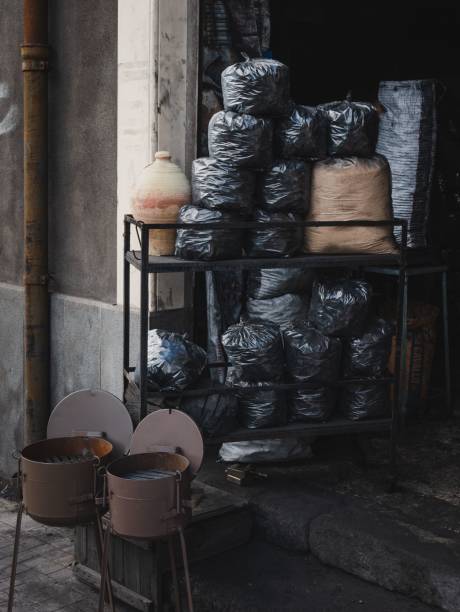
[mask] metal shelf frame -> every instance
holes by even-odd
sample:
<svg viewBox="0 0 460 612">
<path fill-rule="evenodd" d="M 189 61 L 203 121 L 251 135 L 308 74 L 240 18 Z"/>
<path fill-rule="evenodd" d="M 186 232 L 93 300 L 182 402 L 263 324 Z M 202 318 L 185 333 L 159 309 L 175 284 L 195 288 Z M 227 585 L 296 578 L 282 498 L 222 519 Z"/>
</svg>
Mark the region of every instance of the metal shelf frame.
<svg viewBox="0 0 460 612">
<path fill-rule="evenodd" d="M 230 441 L 284 437 L 301 434 L 320 435 L 357 434 L 368 432 L 385 431 L 390 433 L 390 465 L 393 473 L 395 468 L 397 438 L 402 421 L 403 392 L 404 368 L 407 346 L 407 285 L 407 221 L 400 219 L 389 221 L 370 221 L 366 220 L 314 222 L 305 221 L 291 222 L 272 222 L 262 225 L 266 227 L 379 227 L 401 227 L 401 241 L 398 254 L 308 254 L 287 258 L 252 258 L 244 257 L 232 260 L 205 261 L 185 260 L 174 257 L 149 257 L 149 240 L 150 232 L 167 229 L 187 229 L 191 230 L 222 229 L 222 225 L 214 223 L 200 224 L 147 224 L 134 219 L 132 215 L 124 215 L 124 260 L 123 357 L 125 387 L 134 368 L 130 364 L 130 319 L 131 311 L 130 278 L 131 266 L 140 271 L 140 418 L 146 417 L 149 398 L 147 383 L 147 363 L 149 316 L 148 288 L 150 274 L 173 272 L 216 271 L 241 269 L 303 267 L 314 268 L 348 268 L 365 271 L 391 270 L 398 283 L 396 376 L 362 381 L 377 384 L 388 384 L 393 386 L 391 418 L 362 421 L 351 421 L 344 418 L 333 418 L 329 421 L 318 423 L 297 423 L 272 428 L 251 430 L 240 429 L 223 437 L 209 438 L 206 442 L 213 444 Z M 165 397 L 203 396 L 218 393 L 233 393 L 236 389 L 223 385 L 200 389 L 186 390 L 180 393 L 160 393 Z M 227 229 L 261 229 L 261 223 L 244 221 L 225 225 Z M 308 383 L 287 383 L 272 386 L 276 388 L 296 388 L 309 387 Z M 131 231 L 134 227 L 140 244 L 139 250 L 133 250 L 131 244 Z M 339 385 L 355 382 L 342 380 Z M 221 367 L 225 364 L 209 364 L 215 367 Z"/>
</svg>

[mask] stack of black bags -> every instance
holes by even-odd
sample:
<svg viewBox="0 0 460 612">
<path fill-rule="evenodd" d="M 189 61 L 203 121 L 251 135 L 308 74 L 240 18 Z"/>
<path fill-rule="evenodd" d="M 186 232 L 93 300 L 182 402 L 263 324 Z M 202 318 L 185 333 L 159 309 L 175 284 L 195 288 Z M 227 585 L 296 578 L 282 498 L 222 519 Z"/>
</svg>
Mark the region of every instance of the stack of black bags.
<svg viewBox="0 0 460 612">
<path fill-rule="evenodd" d="M 386 373 L 392 345 L 393 325 L 370 314 L 371 288 L 367 281 L 341 278 L 328 278 L 313 283 L 310 307 L 305 318 L 283 326 L 247 321 L 230 327 L 223 336 L 222 342 L 230 367 L 226 382 L 236 387 L 239 400 L 239 418 L 242 425 L 251 428 L 280 426 L 287 422 L 310 421 L 324 422 L 338 412 L 352 420 L 384 417 L 389 414 L 388 384 L 379 381 Z M 300 388 L 283 391 L 263 388 L 278 383 L 302 383 Z"/>
<path fill-rule="evenodd" d="M 287 224 L 303 219 L 308 210 L 311 166 L 305 159 L 285 159 L 280 127 L 294 109 L 290 99 L 289 69 L 276 60 L 252 59 L 228 67 L 222 74 L 224 109 L 211 118 L 208 129 L 209 157 L 195 160 L 192 166 L 192 190 L 193 204 L 182 208 L 178 221 L 184 223 L 217 223 L 222 225 L 222 230 L 178 230 L 176 244 L 176 255 L 187 259 L 231 259 L 245 254 L 250 257 L 291 257 L 302 250 L 303 234 L 301 226 L 278 228 L 263 227 L 268 222 L 279 222 Z M 252 221 L 260 224 L 260 228 L 244 231 L 228 229 L 229 223 Z M 322 120 L 320 133 L 325 137 L 327 128 Z"/>
<path fill-rule="evenodd" d="M 330 156 L 373 155 L 377 136 L 378 116 L 372 105 L 347 100 L 317 107 L 294 105 L 290 100 L 289 69 L 277 60 L 250 59 L 228 67 L 222 74 L 224 109 L 213 116 L 208 127 L 209 157 L 196 159 L 192 166 L 192 187 L 193 203 L 182 208 L 178 220 L 182 223 L 216 223 L 217 229 L 182 229 L 177 232 L 176 257 L 202 260 L 233 259 L 245 255 L 251 258 L 290 258 L 303 251 L 304 227 L 295 223 L 304 220 L 309 211 L 312 163 Z M 348 385 L 341 393 L 335 385 L 342 376 L 353 378 L 382 375 L 386 368 L 392 331 L 384 321 L 369 321 L 370 288 L 365 282 L 347 280 L 315 282 L 307 269 L 288 267 L 249 270 L 246 279 L 246 296 L 242 323 L 230 327 L 222 336 L 222 344 L 230 365 L 226 382 L 236 387 L 241 424 L 250 428 L 275 426 L 298 420 L 326 421 L 337 407 L 352 419 L 380 416 L 387 411 L 386 390 L 380 385 Z M 287 393 L 265 388 L 276 382 L 305 382 L 305 388 Z M 234 229 L 231 223 L 257 222 L 256 229 Z M 274 228 L 266 225 L 271 222 L 285 224 Z"/>
</svg>

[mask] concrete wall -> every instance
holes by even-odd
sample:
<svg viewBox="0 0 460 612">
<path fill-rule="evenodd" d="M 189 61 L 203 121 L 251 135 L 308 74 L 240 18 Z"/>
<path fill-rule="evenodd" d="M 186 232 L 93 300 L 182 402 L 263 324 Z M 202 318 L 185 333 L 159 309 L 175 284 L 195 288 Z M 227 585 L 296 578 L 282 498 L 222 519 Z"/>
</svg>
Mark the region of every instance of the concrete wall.
<svg viewBox="0 0 460 612">
<path fill-rule="evenodd" d="M 50 97 L 50 140 L 49 144 L 50 204 L 50 270 L 53 275 L 58 292 L 110 302 L 116 301 L 116 223 L 117 199 L 116 148 L 117 122 L 117 0 L 50 0 L 50 41 L 52 52 L 49 93 Z"/>
<path fill-rule="evenodd" d="M 117 0 L 50 0 L 51 70 L 49 76 L 50 271 L 52 275 L 51 320 L 51 408 L 68 393 L 84 387 L 101 387 L 122 397 L 122 312 L 120 306 L 114 306 L 117 296 L 117 240 L 120 236 L 120 223 L 117 230 L 117 40 L 118 19 Z M 169 148 L 183 167 L 190 165 L 196 129 L 196 66 L 194 50 L 197 37 L 197 0 L 128 0 L 150 22 L 140 41 L 126 0 L 118 0 L 123 10 L 123 24 L 125 53 L 120 55 L 121 108 L 126 112 L 118 128 L 121 136 L 118 153 L 126 151 L 126 156 L 119 160 L 123 172 L 122 207 L 126 205 L 128 189 L 139 167 L 149 160 L 157 131 L 161 133 L 161 146 Z M 10 477 L 17 468 L 11 454 L 22 445 L 23 373 L 23 294 L 21 286 L 22 260 L 22 78 L 19 50 L 22 38 L 22 1 L 0 0 L 0 212 L 2 216 L 0 287 L 0 476 Z M 171 309 L 182 305 L 184 289 L 182 275 L 171 275 L 163 284 L 157 283 L 155 307 Z M 151 107 L 158 79 L 157 60 L 162 56 L 161 91 L 171 90 L 172 102 L 163 97 L 161 103 L 165 116 L 159 130 Z M 138 350 L 138 317 L 133 316 L 131 365 L 136 363 Z M 136 41 L 142 52 L 140 59 L 127 52 Z M 163 28 L 156 27 L 155 15 L 163 15 Z M 183 101 L 178 122 L 173 112 Z M 168 125 L 167 116 L 174 122 L 173 129 Z M 129 91 L 134 79 L 137 89 Z"/>
<path fill-rule="evenodd" d="M 15 0 L 0 0 L 0 195 L 0 216 L 2 220 L 0 237 L 0 255 L 2 264 L 0 268 L 0 282 L 22 283 L 22 231 L 23 171 L 22 123 L 22 78 L 20 54 L 20 45 L 22 41 L 22 3 Z"/>
<path fill-rule="evenodd" d="M 24 302 L 22 289 L 17 286 L 0 283 L 0 382 L 0 474 L 9 477 L 16 471 L 17 463 L 13 457 L 13 453 L 22 447 L 22 419 L 23 393 L 23 342 L 22 337 Z"/>
<path fill-rule="evenodd" d="M 51 69 L 49 75 L 50 110 L 49 114 L 50 240 L 50 270 L 54 277 L 56 291 L 111 302 L 116 300 L 116 202 L 117 62 L 117 0 L 50 0 L 50 25 Z M 22 41 L 22 3 L 15 0 L 0 0 L 0 212 L 2 220 L 0 251 L 2 262 L 0 269 L 0 282 L 22 284 L 22 179 L 22 74 L 19 48 Z"/>
<path fill-rule="evenodd" d="M 122 308 L 101 302 L 54 293 L 51 298 L 51 407 L 72 391 L 83 388 L 102 388 L 122 398 L 123 389 L 122 370 Z M 12 456 L 15 451 L 22 448 L 23 364 L 23 342 L 22 338 L 23 316 L 23 290 L 19 286 L 0 283 L 0 381 L 0 425 L 0 476 L 10 478 L 16 470 L 18 464 Z M 139 315 L 133 310 L 131 333 L 131 363 L 137 362 L 135 357 L 139 344 Z"/>
<path fill-rule="evenodd" d="M 122 396 L 121 311 L 109 305 L 116 300 L 116 275 L 117 181 L 116 158 L 117 104 L 117 0 L 50 0 L 50 35 L 51 55 L 49 81 L 50 272 L 53 277 L 54 294 L 51 299 L 52 355 L 51 407 L 70 391 L 87 386 L 103 387 Z M 0 251 L 2 262 L 0 269 L 0 476 L 10 477 L 17 468 L 11 453 L 22 446 L 23 378 L 23 316 L 22 265 L 23 225 L 22 78 L 19 46 L 22 41 L 22 3 L 15 0 L 0 0 L 0 212 L 2 220 Z"/>
<path fill-rule="evenodd" d="M 109 391 L 121 399 L 123 392 L 123 373 L 122 336 L 123 329 L 122 308 L 101 302 L 68 296 L 56 293 L 52 298 L 51 309 L 51 341 L 52 363 L 51 392 L 51 406 L 56 405 L 63 397 L 76 390 L 83 388 L 101 388 Z M 135 356 L 139 346 L 139 314 L 134 310 L 131 320 L 131 363 L 136 363 Z"/>
</svg>

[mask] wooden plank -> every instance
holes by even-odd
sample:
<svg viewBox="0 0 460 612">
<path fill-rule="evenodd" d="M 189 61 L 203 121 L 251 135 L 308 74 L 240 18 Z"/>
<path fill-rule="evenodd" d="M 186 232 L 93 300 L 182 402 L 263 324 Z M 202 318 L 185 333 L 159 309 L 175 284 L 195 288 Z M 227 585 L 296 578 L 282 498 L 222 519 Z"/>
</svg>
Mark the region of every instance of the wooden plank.
<svg viewBox="0 0 460 612">
<path fill-rule="evenodd" d="M 192 524 L 199 523 L 215 516 L 220 516 L 248 506 L 248 502 L 244 499 L 196 480 L 192 485 L 192 507 L 193 511 L 192 520 Z"/>
<path fill-rule="evenodd" d="M 155 612 L 155 607 L 152 601 L 136 592 L 130 590 L 117 582 L 112 581 L 113 590 L 115 598 L 122 602 L 131 606 L 135 609 L 141 612 Z M 77 578 L 93 588 L 98 590 L 100 586 L 100 574 L 92 569 L 79 563 L 74 566 L 74 572 Z"/>
<path fill-rule="evenodd" d="M 83 563 L 86 563 L 87 559 L 87 544 L 86 540 L 87 536 L 87 527 L 77 526 L 75 529 L 74 552 L 75 561 Z"/>
</svg>

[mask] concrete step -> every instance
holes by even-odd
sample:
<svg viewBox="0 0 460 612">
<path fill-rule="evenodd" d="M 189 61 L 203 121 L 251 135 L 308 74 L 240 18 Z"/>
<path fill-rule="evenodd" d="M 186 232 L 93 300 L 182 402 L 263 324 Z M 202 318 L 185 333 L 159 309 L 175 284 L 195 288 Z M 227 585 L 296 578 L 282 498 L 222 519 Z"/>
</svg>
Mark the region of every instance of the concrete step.
<svg viewBox="0 0 460 612">
<path fill-rule="evenodd" d="M 241 488 L 226 483 L 223 477 L 223 466 L 214 466 L 206 468 L 200 478 L 205 478 L 214 485 L 231 490 L 248 501 L 254 517 L 255 533 L 269 543 L 296 552 L 310 552 L 324 563 L 391 590 L 396 591 L 452 612 L 460 612 L 460 508 L 442 500 L 401 489 L 393 494 L 387 493 L 382 480 L 375 482 L 360 475 L 360 482 L 352 483 L 354 495 L 339 493 L 340 489 L 337 485 L 321 488 L 311 483 L 311 467 L 303 466 L 267 468 L 270 478 L 256 486 Z"/>
<path fill-rule="evenodd" d="M 429 612 L 434 609 L 415 600 L 365 582 L 338 570 L 326 567 L 311 555 L 292 553 L 261 541 L 253 541 L 249 544 L 200 563 L 193 564 L 191 569 L 195 609 L 201 612 L 424 612 Z"/>
<path fill-rule="evenodd" d="M 439 536 L 431 531 L 425 530 L 408 523 L 391 519 L 379 513 L 372 513 L 366 509 L 348 507 L 319 516 L 311 522 L 309 538 L 311 552 L 324 563 L 343 570 L 393 591 L 397 591 L 452 612 L 458 612 L 460 608 L 460 548 L 456 539 Z"/>
</svg>

